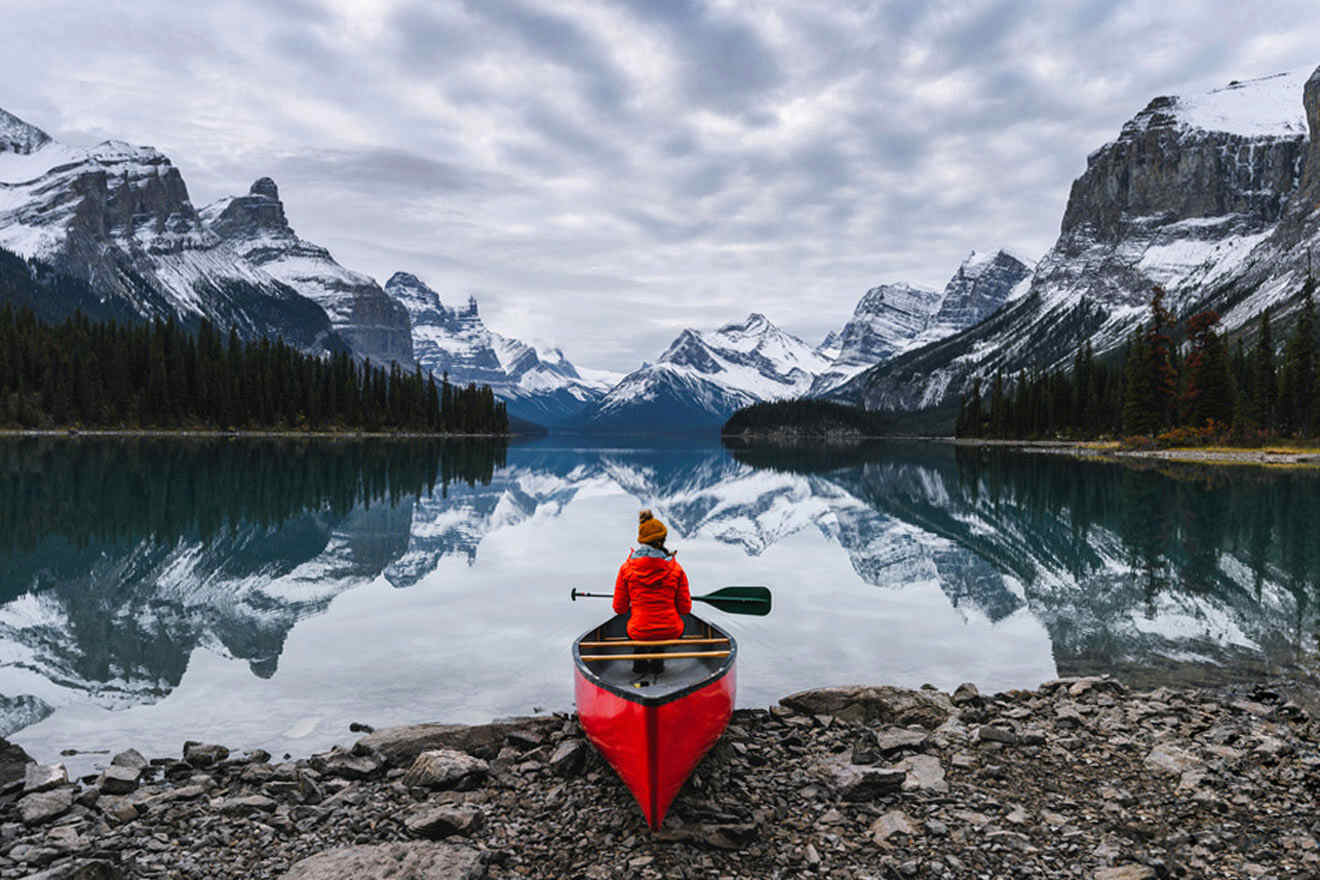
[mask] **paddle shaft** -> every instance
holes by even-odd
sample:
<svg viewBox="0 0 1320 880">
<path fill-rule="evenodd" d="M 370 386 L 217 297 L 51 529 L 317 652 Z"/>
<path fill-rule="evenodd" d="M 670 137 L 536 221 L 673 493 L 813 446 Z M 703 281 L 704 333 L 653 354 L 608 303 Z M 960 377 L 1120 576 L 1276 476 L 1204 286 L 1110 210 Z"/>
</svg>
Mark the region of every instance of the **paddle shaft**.
<svg viewBox="0 0 1320 880">
<path fill-rule="evenodd" d="M 719 595 L 732 588 L 725 588 L 712 594 L 704 596 L 692 596 L 691 600 L 708 603 L 728 611 L 732 611 L 741 605 L 755 613 L 764 608 L 767 613 L 769 609 L 768 589 L 763 597 L 748 597 L 729 595 Z M 613 598 L 611 594 L 602 594 L 576 591 L 574 588 L 571 592 L 571 598 L 574 602 L 578 597 L 591 598 Z"/>
</svg>

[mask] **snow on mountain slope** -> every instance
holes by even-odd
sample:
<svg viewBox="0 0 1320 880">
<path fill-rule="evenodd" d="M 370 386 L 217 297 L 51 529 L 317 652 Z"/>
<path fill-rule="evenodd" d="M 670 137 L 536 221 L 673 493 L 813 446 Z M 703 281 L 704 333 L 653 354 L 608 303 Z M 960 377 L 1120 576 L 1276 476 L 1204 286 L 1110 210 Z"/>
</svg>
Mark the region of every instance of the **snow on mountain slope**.
<svg viewBox="0 0 1320 880">
<path fill-rule="evenodd" d="M 819 376 L 812 387 L 812 395 L 824 395 L 866 370 L 906 352 L 934 342 L 979 323 L 1005 303 L 1023 292 L 1023 286 L 1031 271 L 1024 262 L 1002 250 L 989 255 L 979 257 L 974 250 L 962 264 L 942 291 L 936 292 L 904 284 L 882 285 L 867 292 L 838 337 L 838 351 L 829 370 Z"/>
<path fill-rule="evenodd" d="M 612 385 L 610 373 L 584 374 L 570 362 L 561 349 L 549 346 L 534 346 L 490 331 L 481 319 L 475 298 L 469 298 L 465 308 L 445 307 L 437 293 L 412 274 L 397 271 L 387 282 L 384 290 L 406 309 L 411 319 L 414 352 L 419 366 L 438 377 L 448 373 L 451 383 L 464 384 L 471 382 L 489 384 L 496 395 L 505 401 L 511 415 L 544 425 L 556 425 L 574 417 Z"/>
<path fill-rule="evenodd" d="M 265 176 L 254 182 L 246 196 L 226 197 L 201 209 L 200 216 L 207 229 L 222 238 L 250 265 L 270 275 L 322 306 L 337 332 L 348 341 L 357 355 L 383 365 L 393 361 L 412 367 L 413 347 L 407 310 L 385 293 L 371 278 L 344 268 L 334 260 L 327 249 L 299 238 L 288 223 L 275 181 Z"/>
<path fill-rule="evenodd" d="M 580 424 L 590 430 L 680 430 L 718 426 L 735 410 L 754 402 L 797 397 L 808 392 L 817 374 L 830 366 L 828 360 L 798 338 L 784 332 L 756 312 L 742 322 L 729 324 L 713 331 L 684 330 L 657 361 L 629 374 L 589 409 Z"/>
<path fill-rule="evenodd" d="M 1051 368 L 1065 365 L 1087 338 L 1098 355 L 1120 346 L 1145 316 L 1153 285 L 1167 290 L 1167 304 L 1180 316 L 1211 306 L 1225 314 L 1225 328 L 1235 331 L 1267 305 L 1296 299 L 1300 231 L 1286 241 L 1290 210 L 1304 211 L 1306 203 L 1297 199 L 1308 151 L 1303 102 L 1305 75 L 1292 73 L 1239 82 L 1199 97 L 1157 97 L 1123 127 L 1117 139 L 1089 155 L 1085 172 L 1073 183 L 1058 242 L 1036 267 L 1028 291 L 984 323 L 874 368 L 830 392 L 830 397 L 858 402 L 872 409 L 901 411 L 953 404 L 975 377 L 985 377 L 1000 369 L 1012 374 L 1023 368 Z"/>
<path fill-rule="evenodd" d="M 0 110 L 0 246 L 26 257 L 39 259 L 88 282 L 110 310 L 149 319 L 174 316 L 188 326 L 205 317 L 223 327 L 233 326 L 246 338 L 280 335 L 308 352 L 343 349 L 322 308 L 269 275 L 245 265 L 234 250 L 203 226 L 189 199 L 185 182 L 167 157 L 155 149 L 110 140 L 86 149 L 58 143 L 36 128 Z"/>
</svg>

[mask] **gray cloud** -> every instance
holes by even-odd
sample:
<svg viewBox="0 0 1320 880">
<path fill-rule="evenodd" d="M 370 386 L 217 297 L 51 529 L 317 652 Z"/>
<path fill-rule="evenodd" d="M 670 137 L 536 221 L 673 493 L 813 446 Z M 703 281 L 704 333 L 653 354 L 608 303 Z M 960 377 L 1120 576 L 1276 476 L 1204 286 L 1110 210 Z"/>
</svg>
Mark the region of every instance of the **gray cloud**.
<svg viewBox="0 0 1320 880">
<path fill-rule="evenodd" d="M 1231 7 L 1208 0 L 1094 0 L 1068 5 L 1039 0 L 943 0 L 892 2 L 583 0 L 579 5 L 540 0 L 231 0 L 202 6 L 145 0 L 111 9 L 90 0 L 53 0 L 7 10 L 2 45 L 9 69 L 36 73 L 0 82 L 0 105 L 75 144 L 110 137 L 157 145 L 180 165 L 196 203 L 242 191 L 263 173 L 276 176 L 293 226 L 350 267 L 383 278 L 400 269 L 417 272 L 452 302 L 476 293 L 488 322 L 500 332 L 555 341 L 583 365 L 628 369 L 659 354 L 683 326 L 715 326 L 757 310 L 813 343 L 845 320 L 866 288 L 886 280 L 941 286 L 969 251 L 1004 247 L 1037 258 L 1056 236 L 1070 184 L 1093 151 L 1156 94 L 1202 91 L 1238 79 L 1320 64 L 1320 27 L 1309 4 L 1288 2 Z"/>
</svg>

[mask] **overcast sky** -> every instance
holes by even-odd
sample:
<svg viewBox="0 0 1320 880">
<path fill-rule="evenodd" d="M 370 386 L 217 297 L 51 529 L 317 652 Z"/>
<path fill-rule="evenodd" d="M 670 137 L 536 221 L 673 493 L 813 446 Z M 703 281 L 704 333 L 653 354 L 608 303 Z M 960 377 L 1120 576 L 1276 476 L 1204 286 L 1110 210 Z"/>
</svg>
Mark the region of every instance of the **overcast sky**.
<svg viewBox="0 0 1320 880">
<path fill-rule="evenodd" d="M 1155 95 L 1200 92 L 1239 79 L 1320 65 L 1320 21 L 1313 2 L 1236 4 L 1163 0 L 892 2 L 630 0 L 584 4 L 567 0 L 231 0 L 196 9 L 177 0 L 0 0 L 5 75 L 0 78 L 0 106 L 74 144 L 113 138 L 157 146 L 181 168 L 197 207 L 270 174 L 299 235 L 328 247 L 341 263 L 384 281 L 394 270 L 412 271 L 453 304 L 474 293 L 491 328 L 517 337 L 555 341 L 579 364 L 623 370 L 657 355 L 683 326 L 713 327 L 756 311 L 812 343 L 842 324 L 868 286 L 896 280 L 940 288 L 969 251 L 1005 247 L 1033 262 L 1053 244 L 1071 182 L 1094 151 Z"/>
</svg>

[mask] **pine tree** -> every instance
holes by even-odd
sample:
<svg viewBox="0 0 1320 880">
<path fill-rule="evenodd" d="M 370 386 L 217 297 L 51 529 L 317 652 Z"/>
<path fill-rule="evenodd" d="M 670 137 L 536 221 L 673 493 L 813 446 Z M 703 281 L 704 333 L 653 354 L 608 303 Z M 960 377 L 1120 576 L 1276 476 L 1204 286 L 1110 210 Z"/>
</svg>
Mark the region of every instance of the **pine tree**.
<svg viewBox="0 0 1320 880">
<path fill-rule="evenodd" d="M 1226 346 L 1222 336 L 1214 332 L 1220 320 L 1217 312 L 1210 310 L 1193 316 L 1188 324 L 1192 347 L 1187 359 L 1185 370 L 1187 378 L 1183 402 L 1189 424 L 1200 427 L 1212 421 L 1225 426 L 1231 422 L 1233 411 L 1232 383 Z"/>
<path fill-rule="evenodd" d="M 1155 384 L 1155 372 L 1151 364 L 1151 356 L 1146 333 L 1136 332 L 1129 345 L 1124 371 L 1125 389 L 1122 405 L 1122 428 L 1125 433 L 1131 435 L 1155 434 L 1160 425 Z"/>
<path fill-rule="evenodd" d="M 1315 365 L 1314 306 L 1313 300 L 1314 280 L 1309 276 L 1303 289 L 1303 300 L 1296 325 L 1285 349 L 1281 398 L 1285 429 L 1294 433 L 1307 433 L 1311 427 L 1314 407 L 1313 403 L 1316 376 Z"/>
<path fill-rule="evenodd" d="M 1274 348 L 1269 306 L 1261 314 L 1259 336 L 1251 354 L 1248 383 L 1242 387 L 1250 389 L 1250 405 L 1247 409 L 1249 418 L 1263 431 L 1272 431 L 1275 425 L 1278 391 L 1278 377 L 1276 372 Z"/>
</svg>

